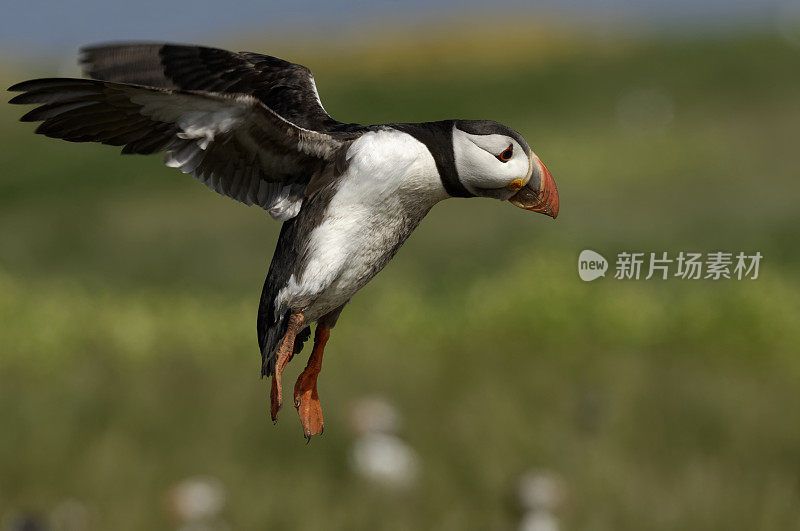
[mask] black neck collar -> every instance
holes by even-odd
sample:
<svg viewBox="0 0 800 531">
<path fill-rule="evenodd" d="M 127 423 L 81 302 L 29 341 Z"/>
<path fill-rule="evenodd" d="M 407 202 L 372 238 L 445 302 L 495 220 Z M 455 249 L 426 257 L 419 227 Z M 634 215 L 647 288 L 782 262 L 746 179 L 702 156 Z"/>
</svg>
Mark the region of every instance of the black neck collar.
<svg viewBox="0 0 800 531">
<path fill-rule="evenodd" d="M 443 185 L 448 194 L 454 197 L 471 197 L 475 196 L 461 183 L 456 169 L 453 142 L 453 134 L 454 120 L 448 120 L 435 122 L 392 124 L 390 126 L 411 135 L 425 145 L 433 157 Z"/>
</svg>

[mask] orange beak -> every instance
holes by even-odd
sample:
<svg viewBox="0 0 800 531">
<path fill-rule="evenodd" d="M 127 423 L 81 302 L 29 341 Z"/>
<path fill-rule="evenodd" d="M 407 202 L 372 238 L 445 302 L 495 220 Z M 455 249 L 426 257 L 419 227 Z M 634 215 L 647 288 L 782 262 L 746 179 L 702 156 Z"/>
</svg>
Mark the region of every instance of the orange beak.
<svg viewBox="0 0 800 531">
<path fill-rule="evenodd" d="M 545 165 L 533 154 L 530 161 L 533 166 L 532 175 L 528 183 L 509 199 L 511 203 L 518 207 L 531 211 L 545 214 L 555 219 L 557 217 L 559 209 L 559 198 L 557 188 L 554 179 Z"/>
</svg>

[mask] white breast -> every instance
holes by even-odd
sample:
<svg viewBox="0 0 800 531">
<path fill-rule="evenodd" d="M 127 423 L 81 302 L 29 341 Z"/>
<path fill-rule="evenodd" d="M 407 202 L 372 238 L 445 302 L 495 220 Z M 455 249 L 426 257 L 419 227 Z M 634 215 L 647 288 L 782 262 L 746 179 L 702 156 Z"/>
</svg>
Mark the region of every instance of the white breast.
<svg viewBox="0 0 800 531">
<path fill-rule="evenodd" d="M 350 163 L 325 213 L 324 221 L 310 233 L 310 259 L 306 267 L 297 278 L 293 275 L 277 297 L 279 306 L 305 311 L 306 322 L 311 322 L 346 302 L 384 267 L 395 251 L 435 203 L 447 197 L 431 154 L 423 144 L 407 134 L 394 130 L 382 130 L 365 134 L 350 147 L 347 155 Z"/>
</svg>

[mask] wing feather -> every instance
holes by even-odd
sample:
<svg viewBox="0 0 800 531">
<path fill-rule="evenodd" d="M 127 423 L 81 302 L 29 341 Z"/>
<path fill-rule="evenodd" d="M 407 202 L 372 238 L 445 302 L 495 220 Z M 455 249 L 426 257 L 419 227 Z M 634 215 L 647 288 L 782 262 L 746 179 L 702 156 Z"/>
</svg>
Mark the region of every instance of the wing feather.
<svg viewBox="0 0 800 531">
<path fill-rule="evenodd" d="M 86 75 L 95 79 L 171 89 L 250 95 L 290 122 L 309 130 L 322 131 L 336 130 L 346 125 L 331 119 L 321 104 L 312 73 L 307 67 L 275 57 L 251 52 L 235 52 L 209 47 L 163 43 L 118 43 L 90 46 L 82 49 L 81 61 Z"/>
<path fill-rule="evenodd" d="M 248 204 L 256 203 L 276 218 L 284 220 L 296 214 L 304 197 L 307 183 L 314 174 L 324 170 L 357 134 L 329 133 L 305 129 L 280 116 L 254 96 L 144 86 L 99 80 L 50 78 L 23 82 L 8 89 L 20 93 L 10 103 L 22 104 L 39 103 L 38 107 L 23 116 L 24 121 L 42 121 L 35 132 L 48 136 L 78 142 L 88 141 L 123 146 L 122 152 L 146 154 L 165 151 L 165 164 L 195 176 L 213 190 Z"/>
</svg>

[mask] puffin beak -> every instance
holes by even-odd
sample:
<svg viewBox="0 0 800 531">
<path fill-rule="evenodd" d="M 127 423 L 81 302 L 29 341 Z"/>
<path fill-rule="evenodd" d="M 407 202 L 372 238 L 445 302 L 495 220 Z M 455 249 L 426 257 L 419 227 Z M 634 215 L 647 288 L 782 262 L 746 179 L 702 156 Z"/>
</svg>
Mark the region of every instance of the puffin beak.
<svg viewBox="0 0 800 531">
<path fill-rule="evenodd" d="M 557 188 L 553 178 L 549 171 L 537 156 L 531 154 L 530 164 L 531 168 L 531 176 L 527 183 L 508 200 L 516 206 L 531 211 L 545 214 L 555 219 L 559 210 L 559 198 Z"/>
</svg>

